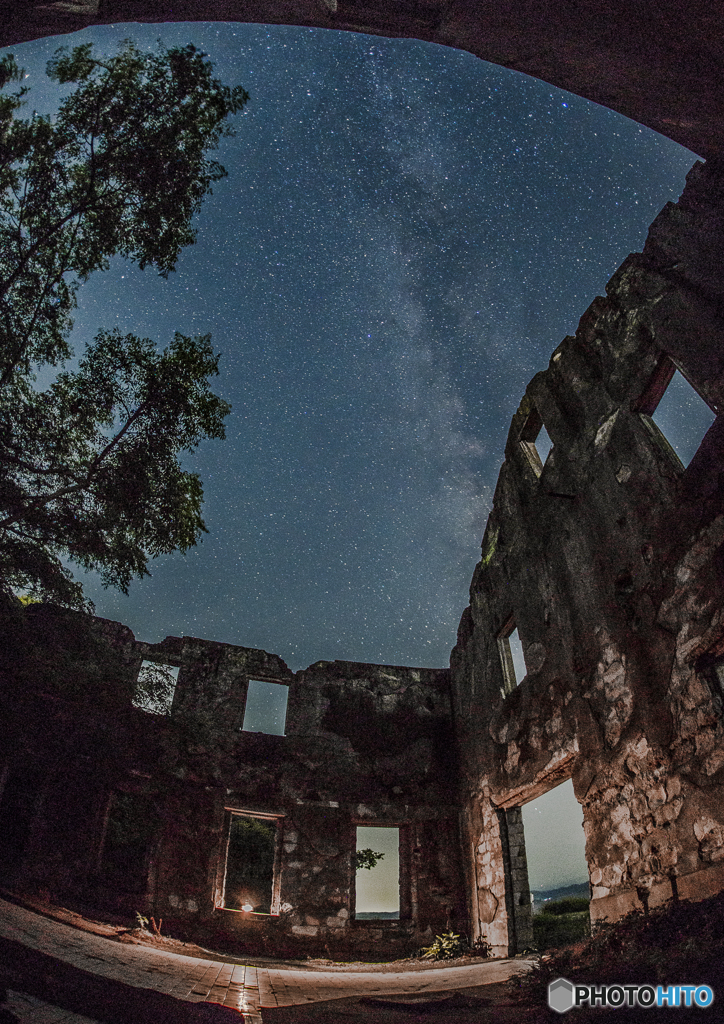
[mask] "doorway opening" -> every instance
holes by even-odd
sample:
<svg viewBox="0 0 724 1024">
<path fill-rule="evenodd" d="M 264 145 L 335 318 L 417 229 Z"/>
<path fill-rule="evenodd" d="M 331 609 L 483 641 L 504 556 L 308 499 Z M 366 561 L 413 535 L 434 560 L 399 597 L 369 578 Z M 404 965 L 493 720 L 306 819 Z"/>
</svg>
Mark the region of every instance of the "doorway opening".
<svg viewBox="0 0 724 1024">
<path fill-rule="evenodd" d="M 585 838 L 583 830 L 583 811 L 574 794 L 572 781 L 568 779 L 538 798 L 523 806 L 522 812 L 530 886 L 535 914 L 545 902 L 571 895 L 589 897 L 588 871 L 585 853 Z"/>
<path fill-rule="evenodd" d="M 267 915 L 277 913 L 277 887 L 275 883 L 278 819 L 270 816 L 230 813 L 224 882 L 223 908 L 227 909 Z"/>
</svg>

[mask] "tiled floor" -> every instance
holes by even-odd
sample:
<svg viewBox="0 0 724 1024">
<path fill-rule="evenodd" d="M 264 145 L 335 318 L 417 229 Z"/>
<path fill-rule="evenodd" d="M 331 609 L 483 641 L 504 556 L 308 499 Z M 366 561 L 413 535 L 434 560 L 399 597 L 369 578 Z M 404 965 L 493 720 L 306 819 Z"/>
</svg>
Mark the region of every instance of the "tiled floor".
<svg viewBox="0 0 724 1024">
<path fill-rule="evenodd" d="M 359 995 L 385 995 L 448 991 L 502 981 L 531 967 L 527 960 L 482 962 L 468 966 L 393 973 L 375 971 L 351 972 L 341 969 L 307 971 L 289 966 L 256 966 L 202 959 L 117 942 L 76 929 L 0 899 L 0 935 L 89 972 L 137 987 L 151 989 L 192 1002 L 215 1002 L 241 1011 L 246 1021 L 260 1024 L 262 1007 L 285 1006 Z M 89 1019 L 43 1003 L 24 994 L 12 993 L 6 1006 L 24 1024 L 87 1024 Z"/>
</svg>

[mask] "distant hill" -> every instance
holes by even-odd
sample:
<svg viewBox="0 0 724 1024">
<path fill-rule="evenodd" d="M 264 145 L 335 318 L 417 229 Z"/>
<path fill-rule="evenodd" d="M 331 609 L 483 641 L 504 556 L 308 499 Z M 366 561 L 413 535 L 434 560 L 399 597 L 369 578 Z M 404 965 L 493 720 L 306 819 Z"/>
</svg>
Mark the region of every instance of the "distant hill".
<svg viewBox="0 0 724 1024">
<path fill-rule="evenodd" d="M 399 911 L 395 912 L 357 912 L 354 917 L 358 920 L 399 920 Z"/>
<path fill-rule="evenodd" d="M 580 883 L 549 890 L 531 890 L 533 897 L 533 913 L 535 914 L 539 912 L 543 904 L 551 900 L 557 900 L 566 897 L 581 897 L 590 899 L 589 882 Z"/>
</svg>

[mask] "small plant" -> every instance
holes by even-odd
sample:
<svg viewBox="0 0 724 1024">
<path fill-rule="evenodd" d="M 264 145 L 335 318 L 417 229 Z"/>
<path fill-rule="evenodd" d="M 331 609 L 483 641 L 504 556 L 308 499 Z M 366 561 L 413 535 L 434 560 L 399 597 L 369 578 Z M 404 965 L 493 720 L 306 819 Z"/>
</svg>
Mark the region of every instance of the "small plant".
<svg viewBox="0 0 724 1024">
<path fill-rule="evenodd" d="M 431 946 L 422 948 L 420 954 L 422 958 L 438 960 L 447 959 L 453 959 L 463 955 L 468 949 L 468 944 L 464 938 L 451 932 L 436 936 L 435 941 Z"/>
<path fill-rule="evenodd" d="M 484 935 L 482 936 L 469 946 L 469 952 L 474 956 L 486 958 L 490 956 L 491 952 L 491 947 Z"/>
<path fill-rule="evenodd" d="M 157 925 L 154 917 L 149 918 L 136 911 L 136 918 L 138 927 L 143 930 L 149 930 L 148 926 L 151 925 L 151 929 L 156 937 L 160 939 L 162 937 L 161 933 L 162 919 L 159 919 L 158 925 Z"/>
<path fill-rule="evenodd" d="M 356 851 L 354 858 L 354 865 L 356 870 L 365 869 L 371 870 L 380 860 L 384 858 L 385 854 L 373 851 L 370 847 L 365 849 Z"/>
</svg>

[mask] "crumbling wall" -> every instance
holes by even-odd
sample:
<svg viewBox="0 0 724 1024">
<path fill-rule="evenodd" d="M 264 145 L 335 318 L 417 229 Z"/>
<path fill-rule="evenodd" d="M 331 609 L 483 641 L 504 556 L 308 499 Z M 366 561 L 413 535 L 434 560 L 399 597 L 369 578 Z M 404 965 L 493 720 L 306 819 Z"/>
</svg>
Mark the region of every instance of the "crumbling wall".
<svg viewBox="0 0 724 1024">
<path fill-rule="evenodd" d="M 628 257 L 551 360 L 549 368 L 533 379 L 512 423 L 491 513 L 449 671 L 322 661 L 297 674 L 267 652 L 186 637 L 145 645 L 118 624 L 45 607 L 1 609 L 0 713 L 0 865 L 16 883 L 91 895 L 123 912 L 147 908 L 187 933 L 258 949 L 410 950 L 447 927 L 485 937 L 499 955 L 528 946 L 531 918 L 520 806 L 569 777 L 583 809 L 594 921 L 679 898 L 701 898 L 724 887 L 724 599 L 724 417 L 724 281 L 724 176 L 718 166 L 696 164 L 679 203 L 667 205 L 652 226 L 643 253 Z M 224 868 L 231 816 L 243 812 L 272 820 L 277 830 L 275 913 L 255 914 L 223 906 Z M 367 922 L 354 919 L 354 829 L 365 824 L 400 828 L 400 920 Z M 718 415 L 686 470 L 681 465 L 650 417 L 676 366 Z M 290 687 L 285 737 L 242 730 L 250 678 Z M 171 714 L 155 716 L 132 705 L 135 682 L 143 659 L 180 668 Z M 124 824 L 135 868 L 133 893 L 118 891 L 118 864 L 108 868 L 108 824 L 118 833 L 131 806 L 152 808 L 154 830 Z M 514 625 L 524 646 L 527 675 L 515 686 L 505 647 Z M 534 444 L 542 424 L 554 443 L 544 466 Z"/>
<path fill-rule="evenodd" d="M 137 909 L 156 914 L 171 931 L 252 951 L 410 952 L 446 928 L 466 931 L 466 911 L 459 846 L 457 791 L 448 671 L 322 661 L 294 675 L 279 658 L 266 652 L 187 637 L 169 637 L 159 645 L 141 642 L 117 623 L 33 605 L 18 615 L 16 652 L 2 663 L 3 734 L 0 743 L 8 799 L 0 798 L 0 819 L 19 804 L 25 830 L 5 859 L 13 863 L 12 884 L 77 897 L 130 918 Z M 225 907 L 224 882 L 231 819 L 234 812 L 260 816 L 276 827 L 275 897 L 271 915 Z M 366 824 L 400 829 L 400 920 L 356 920 L 354 899 L 356 826 Z M 289 687 L 285 736 L 243 731 L 245 703 L 250 678 Z M 154 714 L 133 705 L 134 684 L 143 660 L 180 669 L 170 714 Z"/>
<path fill-rule="evenodd" d="M 534 377 L 513 421 L 478 564 L 452 658 L 453 694 L 463 780 L 463 803 L 476 810 L 467 814 L 464 843 L 476 852 L 477 885 L 472 891 L 471 921 L 502 951 L 516 940 L 503 901 L 505 847 L 493 822 L 493 812 L 518 807 L 569 776 L 583 808 L 594 920 L 617 916 L 679 895 L 717 891 L 724 882 L 724 855 L 722 694 L 715 675 L 716 660 L 723 654 L 722 543 L 724 536 L 724 419 L 719 415 L 685 470 L 649 418 L 674 363 L 714 411 L 724 408 L 723 225 L 724 180 L 715 167 L 696 164 L 679 204 L 668 203 L 651 227 L 643 254 L 629 256 L 582 318 L 575 336 L 566 338 L 553 355 L 548 369 Z M 516 688 L 507 685 L 499 649 L 514 622 L 525 652 L 527 674 Z M 542 421 L 554 445 L 543 466 L 533 443 Z"/>
</svg>

